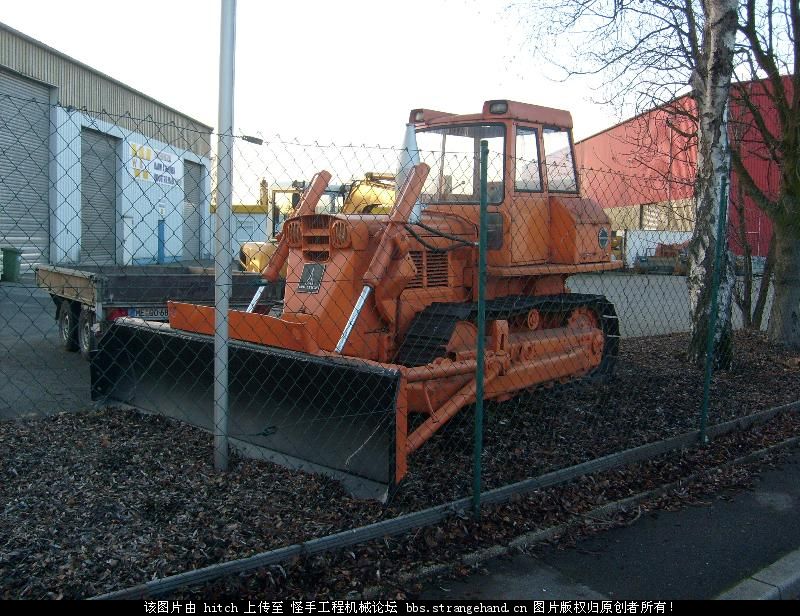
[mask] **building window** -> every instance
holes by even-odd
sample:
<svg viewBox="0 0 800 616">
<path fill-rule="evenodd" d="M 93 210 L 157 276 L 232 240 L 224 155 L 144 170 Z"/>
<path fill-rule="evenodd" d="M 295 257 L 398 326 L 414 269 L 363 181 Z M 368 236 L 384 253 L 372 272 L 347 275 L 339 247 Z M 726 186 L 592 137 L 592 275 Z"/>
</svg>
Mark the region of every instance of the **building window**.
<svg viewBox="0 0 800 616">
<path fill-rule="evenodd" d="M 236 239 L 238 243 L 243 243 L 253 241 L 256 230 L 256 225 L 254 220 L 245 220 L 243 221 L 239 221 L 236 233 Z"/>
</svg>

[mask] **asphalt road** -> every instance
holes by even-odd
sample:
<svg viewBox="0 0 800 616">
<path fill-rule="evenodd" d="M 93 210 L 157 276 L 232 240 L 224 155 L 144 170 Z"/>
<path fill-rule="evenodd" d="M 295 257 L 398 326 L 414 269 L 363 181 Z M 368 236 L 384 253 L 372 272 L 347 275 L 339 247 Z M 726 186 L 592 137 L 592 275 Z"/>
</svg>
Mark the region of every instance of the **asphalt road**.
<svg viewBox="0 0 800 616">
<path fill-rule="evenodd" d="M 78 354 L 64 351 L 59 344 L 53 304 L 48 294 L 37 288 L 32 278 L 26 278 L 21 284 L 0 283 L 0 358 L 0 399 L 0 418 L 6 418 L 81 410 L 90 407 L 88 366 Z M 690 322 L 685 278 L 673 276 L 606 273 L 598 275 L 584 275 L 570 278 L 569 287 L 576 292 L 603 294 L 616 304 L 623 338 L 688 331 Z M 739 327 L 742 319 L 735 308 L 734 324 Z"/>
<path fill-rule="evenodd" d="M 616 528 L 580 541 L 572 548 L 549 546 L 536 550 L 535 555 L 522 555 L 490 561 L 483 566 L 487 573 L 471 575 L 459 581 L 445 580 L 428 583 L 420 598 L 429 599 L 711 599 L 800 546 L 800 453 L 795 453 L 782 467 L 764 472 L 756 481 L 754 490 L 722 495 L 709 501 L 707 505 L 646 514 L 631 526 Z"/>
<path fill-rule="evenodd" d="M 90 407 L 88 364 L 76 353 L 68 353 L 59 346 L 58 331 L 54 316 L 54 305 L 49 295 L 36 287 L 32 279 L 25 279 L 21 284 L 0 283 L 0 419 L 82 410 Z"/>
</svg>

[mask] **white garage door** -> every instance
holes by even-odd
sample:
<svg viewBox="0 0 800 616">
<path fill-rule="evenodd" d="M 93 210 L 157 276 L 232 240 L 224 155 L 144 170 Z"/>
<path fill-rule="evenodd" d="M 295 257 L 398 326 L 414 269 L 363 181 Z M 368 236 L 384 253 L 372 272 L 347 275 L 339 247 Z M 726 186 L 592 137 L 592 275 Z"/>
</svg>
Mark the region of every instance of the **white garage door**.
<svg viewBox="0 0 800 616">
<path fill-rule="evenodd" d="M 117 263 L 118 245 L 117 185 L 118 147 L 119 140 L 102 133 L 84 128 L 81 132 L 81 264 L 106 265 Z"/>
</svg>

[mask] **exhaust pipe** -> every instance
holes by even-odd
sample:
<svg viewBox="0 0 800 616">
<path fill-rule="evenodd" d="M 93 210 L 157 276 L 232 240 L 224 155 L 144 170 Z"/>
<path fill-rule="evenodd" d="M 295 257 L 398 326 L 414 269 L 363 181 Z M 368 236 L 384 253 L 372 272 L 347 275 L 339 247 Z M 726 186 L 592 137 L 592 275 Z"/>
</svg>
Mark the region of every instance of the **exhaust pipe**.
<svg viewBox="0 0 800 616">
<path fill-rule="evenodd" d="M 414 124 L 407 123 L 396 176 L 396 185 L 398 189 L 404 185 L 415 166 L 420 163 L 419 151 L 416 139 L 416 135 Z M 418 222 L 425 206 L 417 199 L 413 207 L 408 222 L 414 223 Z"/>
</svg>

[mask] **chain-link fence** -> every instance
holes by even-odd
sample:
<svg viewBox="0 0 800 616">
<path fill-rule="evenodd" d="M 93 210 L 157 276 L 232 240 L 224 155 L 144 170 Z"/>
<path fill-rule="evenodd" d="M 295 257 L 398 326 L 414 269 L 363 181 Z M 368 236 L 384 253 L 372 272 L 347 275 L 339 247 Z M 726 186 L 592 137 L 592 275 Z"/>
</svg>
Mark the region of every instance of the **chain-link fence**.
<svg viewBox="0 0 800 616">
<path fill-rule="evenodd" d="M 297 543 L 469 497 L 556 471 L 698 429 L 703 397 L 703 368 L 687 361 L 691 323 L 686 275 L 687 247 L 694 224 L 690 182 L 670 196 L 651 178 L 577 166 L 566 113 L 522 107 L 463 118 L 420 111 L 402 147 L 320 144 L 263 135 L 234 137 L 230 244 L 222 257 L 236 269 L 229 292 L 227 417 L 214 416 L 215 228 L 213 137 L 139 119 L 45 105 L 1 95 L 0 236 L 4 255 L 0 318 L 0 406 L 4 464 L 4 568 L 8 596 L 40 596 L 59 585 L 69 594 L 89 594 Z M 760 276 L 770 242 L 755 246 L 735 227 L 745 212 L 731 218 L 730 236 L 746 243 L 738 284 L 765 316 L 757 323 L 734 307 L 734 366 L 714 376 L 708 421 L 712 426 L 800 398 L 796 364 L 760 330 L 773 318 L 768 276 Z M 229 473 L 215 474 L 210 434 L 223 435 L 235 453 Z M 486 400 L 483 422 L 475 422 L 478 399 Z"/>
</svg>

